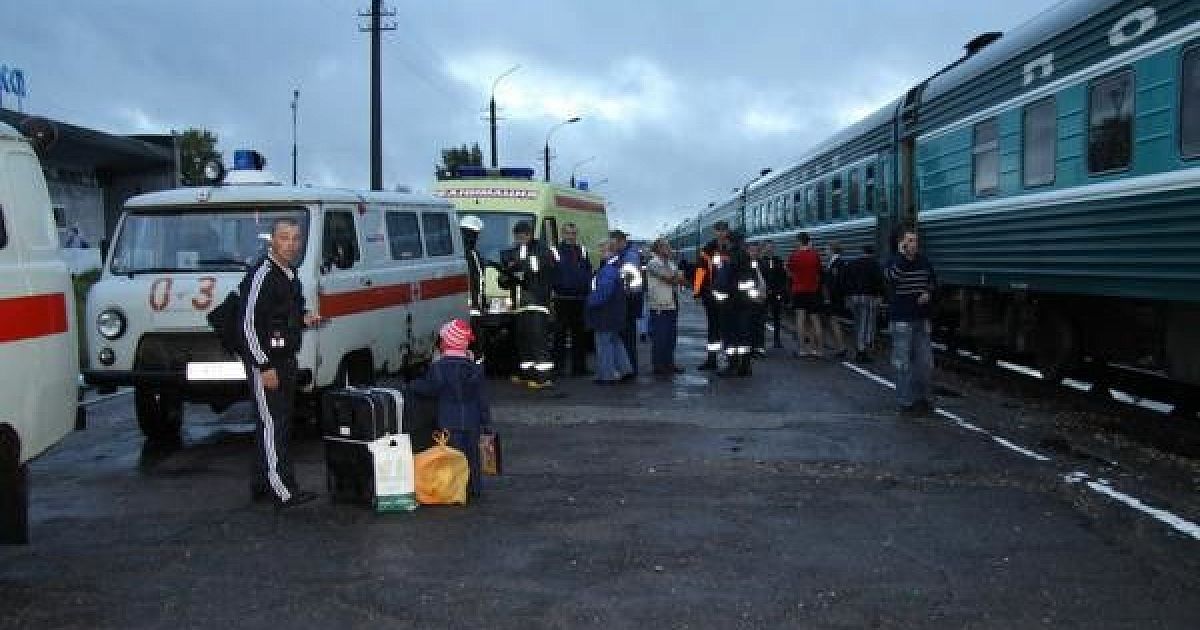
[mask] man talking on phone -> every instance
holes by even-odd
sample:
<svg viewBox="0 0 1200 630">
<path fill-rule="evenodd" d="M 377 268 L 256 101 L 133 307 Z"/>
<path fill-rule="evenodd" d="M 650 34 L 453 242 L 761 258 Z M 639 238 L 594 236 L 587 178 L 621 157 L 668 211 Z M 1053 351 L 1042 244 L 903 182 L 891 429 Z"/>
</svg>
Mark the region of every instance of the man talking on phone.
<svg viewBox="0 0 1200 630">
<path fill-rule="evenodd" d="M 884 272 L 889 291 L 889 315 L 892 340 L 892 362 L 896 372 L 896 388 L 899 411 L 906 414 L 923 414 L 932 410 L 931 377 L 933 363 L 931 341 L 933 302 L 936 280 L 933 266 L 919 251 L 919 239 L 915 227 L 900 230 L 897 240 L 897 252 L 893 255 Z"/>
</svg>

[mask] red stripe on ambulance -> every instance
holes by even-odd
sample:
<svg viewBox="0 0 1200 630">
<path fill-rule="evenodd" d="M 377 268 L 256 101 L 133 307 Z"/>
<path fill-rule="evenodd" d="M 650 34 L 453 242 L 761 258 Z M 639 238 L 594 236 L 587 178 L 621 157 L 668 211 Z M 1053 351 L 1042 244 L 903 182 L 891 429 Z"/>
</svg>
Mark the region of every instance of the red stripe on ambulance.
<svg viewBox="0 0 1200 630">
<path fill-rule="evenodd" d="M 324 318 L 345 316 L 408 304 L 418 300 L 425 300 L 465 293 L 468 287 L 468 280 L 465 274 L 443 278 L 423 280 L 416 284 L 418 290 L 414 296 L 413 283 L 404 283 L 380 287 L 369 288 L 333 294 L 323 292 L 319 297 L 319 312 Z"/>
<path fill-rule="evenodd" d="M 12 342 L 64 333 L 68 331 L 68 318 L 64 293 L 39 295 L 0 299 L 0 343 Z"/>
</svg>

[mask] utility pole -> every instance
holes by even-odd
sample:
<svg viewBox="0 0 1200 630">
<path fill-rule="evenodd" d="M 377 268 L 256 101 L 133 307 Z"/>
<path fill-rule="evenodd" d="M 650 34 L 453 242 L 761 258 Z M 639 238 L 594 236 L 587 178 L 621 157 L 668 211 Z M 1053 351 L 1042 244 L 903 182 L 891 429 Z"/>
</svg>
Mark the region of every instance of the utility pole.
<svg viewBox="0 0 1200 630">
<path fill-rule="evenodd" d="M 383 190 L 382 162 L 381 61 L 381 31 L 396 30 L 396 22 L 384 23 L 382 18 L 395 16 L 395 11 L 383 8 L 383 0 L 372 0 L 372 8 L 368 11 L 359 11 L 358 16 L 371 19 L 368 27 L 359 26 L 360 32 L 371 32 L 371 189 L 375 191 Z"/>
<path fill-rule="evenodd" d="M 297 136 L 297 119 L 298 107 L 299 89 L 293 90 L 293 99 L 291 103 L 292 117 L 292 134 L 293 138 L 292 149 L 292 186 L 298 185 L 297 168 L 298 159 Z"/>
<path fill-rule="evenodd" d="M 490 93 L 489 108 L 490 134 L 491 147 L 490 150 L 490 162 L 493 169 L 498 168 L 497 145 L 497 129 L 496 125 L 497 121 L 496 111 L 495 92 L 497 84 L 504 78 L 515 72 L 520 68 L 520 64 L 516 64 L 497 77 L 493 82 Z"/>
</svg>

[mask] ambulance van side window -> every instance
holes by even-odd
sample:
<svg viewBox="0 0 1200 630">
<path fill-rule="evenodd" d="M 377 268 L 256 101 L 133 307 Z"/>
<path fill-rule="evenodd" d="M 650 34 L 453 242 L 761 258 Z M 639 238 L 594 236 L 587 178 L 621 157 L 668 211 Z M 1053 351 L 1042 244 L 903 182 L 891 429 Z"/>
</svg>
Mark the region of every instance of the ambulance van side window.
<svg viewBox="0 0 1200 630">
<path fill-rule="evenodd" d="M 448 215 L 440 213 L 424 213 L 422 217 L 426 250 L 429 256 L 447 256 L 453 254 L 453 240 Z"/>
<path fill-rule="evenodd" d="M 396 260 L 408 260 L 423 257 L 423 250 L 418 222 L 416 214 L 412 212 L 389 211 L 386 216 L 387 229 L 389 246 L 392 258 Z"/>
<path fill-rule="evenodd" d="M 360 254 L 353 216 L 352 212 L 336 211 L 330 211 L 325 214 L 325 221 L 322 245 L 322 259 L 326 265 L 336 266 L 341 269 L 349 269 L 361 258 Z"/>
</svg>

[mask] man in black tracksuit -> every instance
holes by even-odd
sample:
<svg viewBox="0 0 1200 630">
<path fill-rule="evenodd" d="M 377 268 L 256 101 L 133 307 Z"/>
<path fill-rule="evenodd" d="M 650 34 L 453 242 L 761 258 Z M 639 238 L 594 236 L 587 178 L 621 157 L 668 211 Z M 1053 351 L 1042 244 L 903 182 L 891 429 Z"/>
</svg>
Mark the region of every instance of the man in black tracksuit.
<svg viewBox="0 0 1200 630">
<path fill-rule="evenodd" d="M 560 256 L 555 248 L 545 246 L 532 238 L 533 226 L 529 221 L 520 221 L 513 228 L 515 246 L 501 253 L 501 265 L 506 273 L 501 274 L 502 282 L 513 291 L 513 303 L 517 312 L 516 325 L 516 337 L 518 357 L 518 373 L 512 377 L 514 383 L 523 383 L 534 390 L 553 385 L 551 376 L 555 368 L 550 333 L 550 303 L 552 277 Z"/>
<path fill-rule="evenodd" d="M 296 353 L 300 350 L 303 327 L 317 325 L 321 318 L 305 311 L 301 284 L 292 265 L 298 256 L 303 240 L 300 226 L 293 218 L 282 218 L 273 223 L 269 255 L 248 271 L 239 288 L 243 297 L 242 326 L 243 357 L 257 413 L 256 443 L 258 459 L 257 474 L 252 489 L 255 499 L 271 496 L 277 505 L 283 507 L 307 503 L 315 498 L 316 494 L 298 490 L 288 452 L 291 419 L 297 381 Z"/>
</svg>

